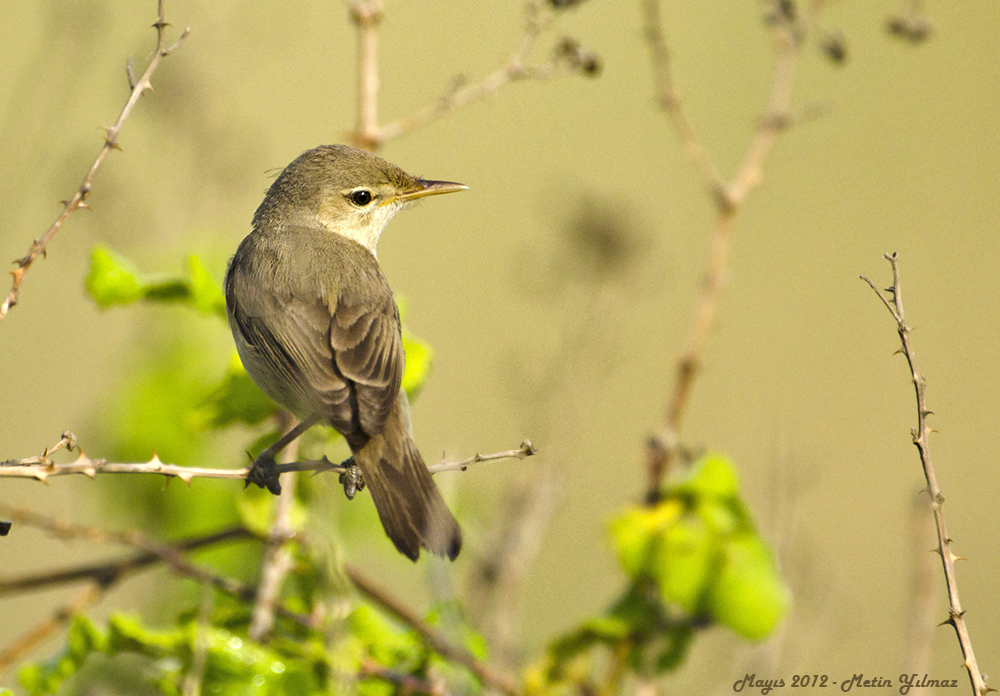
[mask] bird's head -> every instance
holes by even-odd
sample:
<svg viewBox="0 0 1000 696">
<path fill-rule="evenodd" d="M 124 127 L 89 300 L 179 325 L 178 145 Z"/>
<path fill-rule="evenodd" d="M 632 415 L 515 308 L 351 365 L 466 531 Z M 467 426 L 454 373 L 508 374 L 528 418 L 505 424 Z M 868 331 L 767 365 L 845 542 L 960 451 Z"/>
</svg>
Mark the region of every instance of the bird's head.
<svg viewBox="0 0 1000 696">
<path fill-rule="evenodd" d="M 255 227 L 262 223 L 282 221 L 293 224 L 317 225 L 357 241 L 374 253 L 380 235 L 392 216 L 406 205 L 422 197 L 464 190 L 467 186 L 453 182 L 427 180 L 411 176 L 396 166 L 366 151 L 343 145 L 325 145 L 306 151 L 285 168 L 272 185 L 254 217 Z"/>
</svg>

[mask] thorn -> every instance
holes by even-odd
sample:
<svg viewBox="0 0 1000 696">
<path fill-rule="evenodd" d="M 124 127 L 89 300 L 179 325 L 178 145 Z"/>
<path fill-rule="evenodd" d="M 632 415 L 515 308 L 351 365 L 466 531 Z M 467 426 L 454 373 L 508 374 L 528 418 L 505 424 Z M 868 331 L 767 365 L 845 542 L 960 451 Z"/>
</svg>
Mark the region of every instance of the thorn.
<svg viewBox="0 0 1000 696">
<path fill-rule="evenodd" d="M 148 464 L 159 469 L 163 467 L 164 463 L 160 459 L 157 454 L 155 450 L 154 450 L 152 458 L 149 460 Z"/>
<path fill-rule="evenodd" d="M 176 474 L 176 477 L 183 481 L 190 489 L 192 479 L 194 478 L 192 474 L 188 472 L 180 472 Z"/>
</svg>

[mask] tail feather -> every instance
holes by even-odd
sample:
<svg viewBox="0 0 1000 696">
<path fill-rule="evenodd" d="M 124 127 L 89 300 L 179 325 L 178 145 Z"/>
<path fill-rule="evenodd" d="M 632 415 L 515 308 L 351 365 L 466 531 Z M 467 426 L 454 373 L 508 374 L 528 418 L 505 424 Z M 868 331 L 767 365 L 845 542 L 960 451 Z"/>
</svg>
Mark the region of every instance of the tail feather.
<svg viewBox="0 0 1000 696">
<path fill-rule="evenodd" d="M 445 502 L 404 424 L 399 428 L 393 426 L 403 423 L 402 419 L 394 420 L 392 414 L 384 432 L 372 438 L 354 457 L 361 470 L 386 533 L 399 551 L 414 561 L 418 559 L 421 546 L 434 554 L 454 560 L 460 552 L 462 540 L 461 529 Z"/>
</svg>

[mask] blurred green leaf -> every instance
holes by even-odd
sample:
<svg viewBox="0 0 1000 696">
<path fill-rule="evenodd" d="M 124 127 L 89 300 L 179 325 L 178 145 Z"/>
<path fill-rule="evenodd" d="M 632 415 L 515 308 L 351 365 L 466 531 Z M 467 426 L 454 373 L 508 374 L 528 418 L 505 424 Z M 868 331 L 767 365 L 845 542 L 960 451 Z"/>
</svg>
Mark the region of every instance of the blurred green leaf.
<svg viewBox="0 0 1000 696">
<path fill-rule="evenodd" d="M 663 602 L 679 606 L 692 616 L 708 616 L 747 638 L 759 639 L 771 634 L 787 610 L 791 597 L 779 574 L 768 546 L 758 534 L 739 493 L 739 483 L 735 469 L 729 460 L 717 455 L 708 455 L 695 463 L 685 477 L 664 487 L 660 503 L 650 508 L 635 506 L 628 508 L 611 522 L 611 535 L 623 569 L 635 582 L 650 581 L 657 587 Z"/>
<path fill-rule="evenodd" d="M 86 290 L 100 307 L 106 307 L 134 302 L 143 296 L 143 284 L 139 279 L 139 271 L 131 262 L 103 247 L 94 247 L 91 252 L 90 267 L 86 280 Z"/>
<path fill-rule="evenodd" d="M 665 602 L 677 604 L 690 614 L 695 615 L 702 613 L 704 600 L 717 568 L 720 542 L 711 529 L 701 520 L 696 517 L 686 517 L 664 529 L 654 544 L 655 549 L 653 561 L 647 570 L 655 580 Z"/>
<path fill-rule="evenodd" d="M 405 369 L 402 381 L 402 387 L 411 400 L 416 398 L 430 375 L 433 356 L 433 351 L 429 344 L 420 340 L 404 328 L 402 332 L 402 337 L 405 354 Z"/>
<path fill-rule="evenodd" d="M 60 653 L 49 660 L 40 663 L 26 665 L 19 671 L 19 681 L 30 696 L 39 696 L 55 693 L 65 681 L 77 673 L 83 666 L 92 652 L 105 652 L 107 648 L 107 640 L 87 617 L 78 616 L 70 623 L 66 639 L 66 644 Z"/>
<path fill-rule="evenodd" d="M 720 622 L 746 638 L 754 640 L 765 638 L 773 632 L 786 613 L 791 601 L 791 595 L 779 574 L 770 548 L 757 535 L 743 534 L 729 540 L 724 549 L 721 570 L 708 599 L 708 611 Z"/>
<path fill-rule="evenodd" d="M 198 256 L 192 254 L 186 258 L 187 275 L 183 277 L 171 276 L 155 276 L 143 274 L 132 262 L 104 247 L 98 246 L 91 250 L 90 268 L 86 280 L 86 289 L 99 306 L 108 307 L 133 303 L 142 299 L 165 302 L 183 302 L 204 313 L 225 317 L 225 300 L 220 281 L 211 276 Z"/>
<path fill-rule="evenodd" d="M 32 696 L 55 693 L 63 682 L 77 672 L 94 652 L 107 655 L 132 654 L 149 658 L 152 662 L 154 684 L 165 694 L 180 694 L 184 677 L 191 671 L 196 652 L 201 651 L 204 661 L 201 676 L 202 692 L 227 696 L 276 696 L 288 694 L 329 694 L 322 645 L 318 651 L 312 641 L 284 641 L 265 647 L 222 628 L 207 626 L 188 620 L 175 627 L 163 630 L 149 628 L 140 619 L 119 615 L 109 617 L 106 633 L 96 628 L 88 619 L 78 618 L 71 624 L 66 647 L 59 657 L 46 663 L 24 667 L 20 676 L 22 684 Z"/>
</svg>

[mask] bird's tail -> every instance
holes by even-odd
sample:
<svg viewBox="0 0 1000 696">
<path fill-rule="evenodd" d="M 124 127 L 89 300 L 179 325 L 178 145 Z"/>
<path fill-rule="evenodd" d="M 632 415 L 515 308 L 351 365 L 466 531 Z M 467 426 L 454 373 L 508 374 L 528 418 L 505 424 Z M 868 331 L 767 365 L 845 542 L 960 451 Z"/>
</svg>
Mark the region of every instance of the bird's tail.
<svg viewBox="0 0 1000 696">
<path fill-rule="evenodd" d="M 462 538 L 460 527 L 444 501 L 409 433 L 407 424 L 399 406 L 395 406 L 389 416 L 382 433 L 372 437 L 364 447 L 354 453 L 354 459 L 360 468 L 386 533 L 399 551 L 414 561 L 419 558 L 420 546 L 435 554 L 454 560 L 461 550 Z"/>
</svg>

